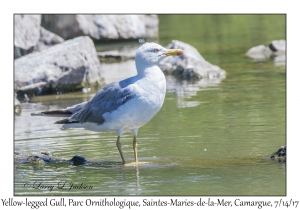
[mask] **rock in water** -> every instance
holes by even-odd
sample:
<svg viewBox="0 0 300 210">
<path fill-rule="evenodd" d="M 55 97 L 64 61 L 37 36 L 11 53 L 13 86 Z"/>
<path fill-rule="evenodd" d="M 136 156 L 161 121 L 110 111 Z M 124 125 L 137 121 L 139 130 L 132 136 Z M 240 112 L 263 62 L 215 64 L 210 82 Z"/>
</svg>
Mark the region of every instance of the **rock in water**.
<svg viewBox="0 0 300 210">
<path fill-rule="evenodd" d="M 255 62 L 260 61 L 258 62 L 263 61 L 269 58 L 271 58 L 276 66 L 280 66 L 285 65 L 286 61 L 286 41 L 284 40 L 274 40 L 267 46 L 261 45 L 255 46 L 251 48 L 245 53 L 246 55 L 247 56 L 253 59 L 254 59 Z"/>
<path fill-rule="evenodd" d="M 270 57 L 272 55 L 272 51 L 267 47 L 263 45 L 259 45 L 254 47 L 253 47 L 249 49 L 246 53 L 247 56 L 256 60 L 256 61 L 260 61 L 265 60 L 265 59 Z"/>
<path fill-rule="evenodd" d="M 53 157 L 51 153 L 49 152 L 41 152 L 29 153 L 18 151 L 14 151 L 14 160 L 15 166 L 19 166 L 23 164 L 39 165 L 43 165 L 44 163 L 57 162 L 61 162 L 70 163 L 75 166 L 80 165 L 82 165 L 88 162 L 83 156 L 77 155 L 73 156 L 73 158 L 69 160 L 57 157 Z"/>
<path fill-rule="evenodd" d="M 98 84 L 102 85 L 102 78 L 99 72 L 100 66 L 100 62 L 97 56 L 93 41 L 88 37 L 79 37 L 56 45 L 40 52 L 36 52 L 22 57 L 15 60 L 15 80 L 14 82 L 15 90 L 21 92 L 31 95 L 36 95 L 48 93 L 54 93 L 80 89 L 85 85 Z"/>
<path fill-rule="evenodd" d="M 87 161 L 84 157 L 79 155 L 75 155 L 74 157 L 73 155 L 73 158 L 69 160 L 72 164 L 76 166 L 79 165 L 85 164 Z"/>
<path fill-rule="evenodd" d="M 197 50 L 197 49 L 190 45 L 186 43 L 177 40 L 173 40 L 170 44 L 166 46 L 166 48 L 173 49 L 182 49 L 185 53 L 183 55 L 175 57 L 168 57 L 160 62 L 160 66 L 163 71 L 169 72 L 177 77 L 186 78 L 184 79 L 197 78 L 199 79 L 204 78 L 226 78 L 226 72 L 219 67 L 215 65 L 211 64 L 204 59 Z"/>
<path fill-rule="evenodd" d="M 278 52 L 282 51 L 280 52 L 285 53 L 286 49 L 286 41 L 284 40 L 274 40 L 270 43 L 269 48 L 274 52 Z"/>
<path fill-rule="evenodd" d="M 286 155 L 286 145 L 282 146 L 277 150 L 277 151 L 270 155 L 270 158 L 280 157 L 284 157 L 285 159 Z"/>
</svg>

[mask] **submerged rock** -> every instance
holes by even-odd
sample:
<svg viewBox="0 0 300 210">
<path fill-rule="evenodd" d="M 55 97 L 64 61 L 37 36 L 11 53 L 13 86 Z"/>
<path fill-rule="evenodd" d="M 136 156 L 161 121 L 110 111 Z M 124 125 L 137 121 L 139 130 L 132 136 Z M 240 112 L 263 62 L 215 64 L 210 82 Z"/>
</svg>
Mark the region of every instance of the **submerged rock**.
<svg viewBox="0 0 300 210">
<path fill-rule="evenodd" d="M 182 49 L 184 52 L 184 54 L 180 56 L 172 57 L 171 56 L 166 58 L 160 62 L 160 66 L 163 71 L 167 73 L 170 73 L 178 77 L 186 79 L 193 78 L 199 78 L 197 79 L 206 78 L 226 78 L 226 72 L 219 67 L 215 65 L 211 64 L 203 58 L 197 50 L 197 49 L 190 45 L 186 43 L 177 40 L 173 40 L 170 44 L 166 46 L 166 48 L 173 49 Z"/>
<path fill-rule="evenodd" d="M 158 33 L 158 23 L 159 23 L 157 15 L 43 15 L 43 19 L 42 24 L 45 28 L 59 35 L 65 39 L 69 39 L 78 36 L 87 35 L 96 40 L 103 39 L 136 39 L 144 37 L 157 37 Z"/>
<path fill-rule="evenodd" d="M 275 156 L 280 157 L 286 157 L 286 145 L 282 146 L 275 152 L 270 155 L 270 158 L 274 158 Z"/>
<path fill-rule="evenodd" d="M 21 94 L 27 93 L 29 95 L 37 95 L 49 93 L 54 93 L 80 89 L 85 86 L 102 84 L 102 78 L 99 72 L 100 66 L 100 62 L 97 56 L 93 41 L 88 37 L 77 37 L 79 38 L 72 39 L 44 50 L 40 52 L 36 52 L 22 57 L 15 60 L 15 78 L 14 85 L 16 91 Z"/>
<path fill-rule="evenodd" d="M 14 161 L 17 166 L 23 164 L 40 165 L 44 165 L 45 163 L 54 162 L 63 162 L 70 163 L 73 165 L 81 165 L 86 163 L 87 161 L 83 156 L 77 155 L 73 156 L 70 160 L 66 159 L 55 157 L 54 158 L 50 152 L 30 153 L 24 153 L 19 151 L 15 151 L 14 154 Z"/>
<path fill-rule="evenodd" d="M 71 159 L 68 161 L 72 162 L 73 165 L 81 165 L 86 163 L 87 161 L 84 157 L 79 155 L 76 155 Z"/>
<path fill-rule="evenodd" d="M 19 151 L 15 151 L 14 154 L 14 160 L 15 164 L 19 165 L 20 164 L 34 164 L 34 165 L 38 164 L 42 164 L 45 162 L 51 162 L 55 161 L 55 159 L 52 155 L 52 154 L 48 152 L 34 153 L 24 153 Z"/>
</svg>

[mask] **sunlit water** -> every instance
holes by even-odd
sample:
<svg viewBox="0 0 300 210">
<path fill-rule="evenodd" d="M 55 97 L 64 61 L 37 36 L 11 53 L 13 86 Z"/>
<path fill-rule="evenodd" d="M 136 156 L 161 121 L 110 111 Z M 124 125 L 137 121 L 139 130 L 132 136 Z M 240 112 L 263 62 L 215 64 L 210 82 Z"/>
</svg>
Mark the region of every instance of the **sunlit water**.
<svg viewBox="0 0 300 210">
<path fill-rule="evenodd" d="M 245 21 L 262 34 L 257 37 L 252 32 L 245 38 L 244 31 L 233 28 L 236 17 L 200 16 L 160 16 L 160 43 L 165 45 L 173 39 L 178 39 L 192 44 L 210 62 L 226 70 L 228 76 L 223 80 L 182 81 L 167 75 L 167 92 L 164 104 L 160 112 L 147 124 L 139 129 L 138 142 L 138 157 L 140 162 L 147 162 L 136 167 L 123 166 L 116 145 L 116 133 L 97 133 L 81 129 L 60 130 L 58 125 L 52 123 L 61 118 L 30 117 L 30 113 L 35 111 L 61 108 L 91 99 L 96 92 L 81 92 L 66 94 L 36 97 L 29 103 L 23 103 L 21 115 L 15 117 L 15 150 L 27 152 L 51 151 L 55 157 L 67 160 L 76 155 L 83 155 L 89 161 L 84 165 L 74 166 L 66 161 L 61 161 L 40 165 L 24 164 L 15 166 L 15 195 L 286 195 L 286 175 L 285 164 L 270 160 L 267 156 L 285 144 L 285 108 L 286 74 L 284 66 L 276 66 L 272 60 L 255 62 L 243 55 L 250 47 L 260 44 L 267 44 L 274 39 L 285 38 L 278 32 L 270 35 L 273 29 L 270 25 L 267 32 L 260 32 L 269 19 L 263 16 L 262 20 L 255 16 L 242 17 L 240 22 Z M 130 60 L 119 63 L 107 64 L 102 73 L 107 78 L 107 82 L 123 79 L 134 74 L 134 62 Z M 132 136 L 129 132 L 121 136 L 123 151 L 128 162 L 133 162 Z M 178 32 L 178 36 L 172 37 L 165 30 L 177 30 L 179 26 L 174 24 L 179 17 L 184 31 Z M 185 34 L 195 26 L 199 27 L 199 37 L 194 37 L 194 33 Z M 71 182 L 77 185 L 83 184 L 87 189 L 70 189 Z M 210 33 L 205 35 L 204 27 L 206 22 L 211 22 Z M 198 25 L 196 20 L 202 20 L 204 26 Z M 113 74 L 106 71 L 113 68 Z M 237 34 L 231 33 L 230 26 Z M 53 189 L 45 187 L 54 185 Z M 130 45 L 125 42 L 124 47 Z"/>
</svg>

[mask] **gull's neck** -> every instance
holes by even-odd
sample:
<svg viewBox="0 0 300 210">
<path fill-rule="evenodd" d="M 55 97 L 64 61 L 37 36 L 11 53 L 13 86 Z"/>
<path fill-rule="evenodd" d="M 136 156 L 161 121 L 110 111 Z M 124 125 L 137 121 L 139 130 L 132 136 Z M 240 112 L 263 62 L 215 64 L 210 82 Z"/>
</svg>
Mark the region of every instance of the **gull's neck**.
<svg viewBox="0 0 300 210">
<path fill-rule="evenodd" d="M 160 69 L 157 64 L 150 64 L 143 62 L 137 62 L 136 60 L 136 67 L 138 75 L 142 77 L 146 76 L 150 74 L 154 73 L 153 70 L 153 69 L 157 69 L 160 70 Z"/>
</svg>

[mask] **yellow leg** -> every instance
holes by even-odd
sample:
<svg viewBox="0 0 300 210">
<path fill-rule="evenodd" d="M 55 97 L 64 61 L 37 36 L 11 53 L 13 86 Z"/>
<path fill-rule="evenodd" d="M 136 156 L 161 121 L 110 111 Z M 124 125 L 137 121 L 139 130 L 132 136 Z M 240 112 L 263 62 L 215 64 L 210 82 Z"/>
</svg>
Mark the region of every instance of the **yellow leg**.
<svg viewBox="0 0 300 210">
<path fill-rule="evenodd" d="M 133 141 L 133 147 L 134 153 L 134 157 L 136 164 L 138 162 L 137 155 L 137 145 L 136 136 L 134 136 Z"/>
<path fill-rule="evenodd" d="M 124 165 L 125 163 L 125 159 L 121 148 L 120 137 L 119 135 L 117 139 L 116 145 L 118 149 L 123 162 Z"/>
</svg>

